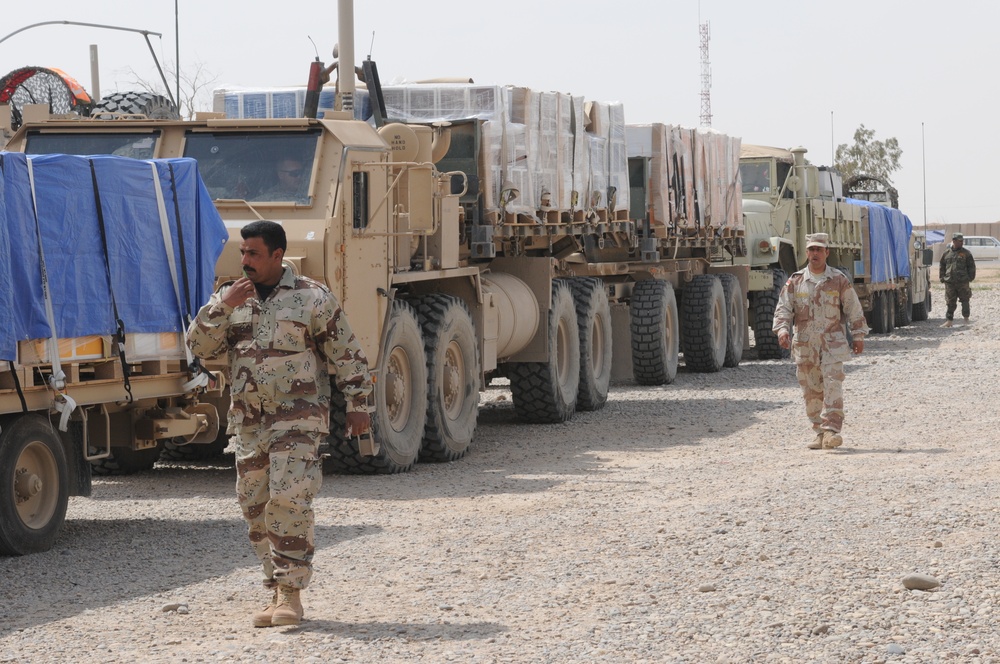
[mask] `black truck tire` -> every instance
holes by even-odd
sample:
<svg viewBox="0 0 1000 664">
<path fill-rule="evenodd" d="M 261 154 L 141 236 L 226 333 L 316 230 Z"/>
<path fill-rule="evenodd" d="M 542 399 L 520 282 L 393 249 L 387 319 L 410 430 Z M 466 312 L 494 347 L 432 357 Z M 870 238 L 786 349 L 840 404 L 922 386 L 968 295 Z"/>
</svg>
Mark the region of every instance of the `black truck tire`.
<svg viewBox="0 0 1000 664">
<path fill-rule="evenodd" d="M 725 295 L 720 279 L 714 274 L 701 274 L 694 277 L 683 289 L 681 303 L 681 339 L 685 363 L 688 368 L 699 373 L 713 373 L 721 370 L 725 359 L 727 334 Z"/>
<path fill-rule="evenodd" d="M 91 117 L 99 119 L 109 119 L 122 115 L 140 115 L 150 119 L 157 119 L 176 120 L 181 118 L 177 109 L 167 97 L 147 91 L 129 91 L 115 93 L 106 96 L 96 103 L 91 112 Z"/>
<path fill-rule="evenodd" d="M 21 555 L 46 551 L 50 549 L 64 521 L 69 499 L 68 464 L 60 438 L 51 422 L 38 414 L 26 414 L 4 419 L 0 433 L 0 555 Z"/>
<path fill-rule="evenodd" d="M 570 280 L 577 315 L 580 349 L 580 375 L 576 410 L 585 411 L 595 411 L 603 408 L 607 400 L 610 384 L 612 356 L 612 326 L 610 305 L 603 281 L 597 278 L 581 277 Z"/>
<path fill-rule="evenodd" d="M 630 325 L 633 373 L 636 382 L 642 385 L 659 385 L 672 383 L 676 378 L 679 361 L 679 319 L 676 298 L 672 285 L 664 281 L 651 279 L 636 283 L 633 289 L 630 307 Z"/>
<path fill-rule="evenodd" d="M 576 312 L 573 297 L 569 286 L 565 280 L 557 279 L 552 282 L 552 301 L 547 323 L 549 358 L 547 362 L 530 362 L 510 363 L 507 372 L 510 381 L 513 405 L 517 414 L 523 421 L 535 423 L 558 423 L 570 420 L 576 408 L 580 369 L 580 345 Z"/>
<path fill-rule="evenodd" d="M 421 299 L 417 306 L 425 344 L 428 381 L 427 418 L 419 459 L 423 461 L 454 461 L 465 455 L 472 441 L 477 424 L 479 404 L 479 354 L 475 329 L 470 313 L 464 302 L 457 297 L 444 294 L 432 294 Z"/>
<path fill-rule="evenodd" d="M 372 434 L 380 449 L 375 456 L 361 456 L 356 438 L 346 438 L 346 400 L 335 384 L 331 385 L 331 421 L 327 444 L 320 449 L 324 473 L 363 474 L 391 474 L 409 471 L 418 459 L 426 420 L 427 380 L 424 344 L 418 318 L 413 306 L 402 300 L 395 300 L 385 334 L 385 346 L 381 353 L 374 390 L 375 410 L 371 420 Z"/>
<path fill-rule="evenodd" d="M 775 360 L 789 358 L 789 350 L 779 347 L 777 336 L 772 330 L 774 315 L 779 299 L 780 292 L 787 279 L 786 273 L 782 270 L 776 268 L 772 270 L 773 276 L 773 285 L 771 290 L 756 292 L 752 299 L 754 323 L 755 345 L 757 352 L 758 360 Z"/>
<path fill-rule="evenodd" d="M 718 276 L 722 283 L 725 300 L 727 327 L 726 353 L 723 365 L 729 368 L 738 367 L 742 359 L 747 333 L 747 303 L 738 279 L 735 275 L 721 272 Z"/>
</svg>

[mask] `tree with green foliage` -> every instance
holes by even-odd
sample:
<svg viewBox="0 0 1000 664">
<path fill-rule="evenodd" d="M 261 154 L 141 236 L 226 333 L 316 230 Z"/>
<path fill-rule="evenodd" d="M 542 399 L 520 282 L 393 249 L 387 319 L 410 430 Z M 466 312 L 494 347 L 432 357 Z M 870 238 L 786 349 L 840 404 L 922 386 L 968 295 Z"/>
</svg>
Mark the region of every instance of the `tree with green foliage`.
<svg viewBox="0 0 1000 664">
<path fill-rule="evenodd" d="M 863 175 L 870 176 L 880 179 L 887 185 L 892 184 L 891 174 L 899 170 L 902 151 L 896 138 L 888 138 L 883 141 L 875 139 L 875 131 L 861 124 L 855 132 L 853 145 L 843 144 L 837 146 L 835 154 L 835 166 L 841 174 L 845 182 L 856 176 Z"/>
</svg>

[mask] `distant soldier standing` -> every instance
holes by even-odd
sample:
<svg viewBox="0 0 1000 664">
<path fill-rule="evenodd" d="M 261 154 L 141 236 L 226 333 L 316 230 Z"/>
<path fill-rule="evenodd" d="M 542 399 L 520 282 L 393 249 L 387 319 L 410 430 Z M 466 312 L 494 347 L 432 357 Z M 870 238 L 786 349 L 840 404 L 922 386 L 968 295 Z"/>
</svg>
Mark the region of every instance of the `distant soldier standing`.
<svg viewBox="0 0 1000 664">
<path fill-rule="evenodd" d="M 229 354 L 232 405 L 227 420 L 236 445 L 237 494 L 248 528 L 249 539 L 263 567 L 265 587 L 274 591 L 270 605 L 253 615 L 254 627 L 299 624 L 303 614 L 299 592 L 311 581 L 315 516 L 311 505 L 321 486 L 323 474 L 317 448 L 328 433 L 332 374 L 347 403 L 347 429 L 355 435 L 369 430 L 367 399 L 372 387 L 367 360 L 335 296 L 319 282 L 294 274 L 281 264 L 287 244 L 283 226 L 271 221 L 256 221 L 242 227 L 241 260 L 245 276 L 220 289 L 200 311 L 187 333 L 187 342 L 195 356 L 210 359 Z"/>
<path fill-rule="evenodd" d="M 953 327 L 953 317 L 957 307 L 957 301 L 961 300 L 962 314 L 965 324 L 969 324 L 971 310 L 969 301 L 972 295 L 970 283 L 975 280 L 976 272 L 975 259 L 969 250 L 964 248 L 964 237 L 962 233 L 953 233 L 952 238 L 952 243 L 942 256 L 940 263 L 940 281 L 945 284 L 946 310 L 946 320 L 943 327 Z"/>
<path fill-rule="evenodd" d="M 862 307 L 849 278 L 838 270 L 828 266 L 829 239 L 826 233 L 816 233 L 806 237 L 807 266 L 790 276 L 780 294 L 774 317 L 773 328 L 781 347 L 790 349 L 796 365 L 796 374 L 803 391 L 807 414 L 817 437 L 806 447 L 810 449 L 835 448 L 843 444 L 841 433 L 844 416 L 842 382 L 845 377 L 842 363 L 850 358 L 852 349 L 855 354 L 863 353 L 865 335 L 869 332 Z M 843 322 L 846 317 L 853 340 L 852 346 L 848 345 Z"/>
</svg>

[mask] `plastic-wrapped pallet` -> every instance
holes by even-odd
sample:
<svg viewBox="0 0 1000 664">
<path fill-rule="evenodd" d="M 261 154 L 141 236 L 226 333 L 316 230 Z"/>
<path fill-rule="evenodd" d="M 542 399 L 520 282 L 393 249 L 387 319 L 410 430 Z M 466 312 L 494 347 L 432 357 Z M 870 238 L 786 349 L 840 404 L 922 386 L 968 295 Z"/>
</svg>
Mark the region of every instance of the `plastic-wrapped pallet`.
<svg viewBox="0 0 1000 664">
<path fill-rule="evenodd" d="M 592 102 L 590 111 L 591 132 L 608 140 L 606 149 L 608 182 L 607 204 L 612 212 L 627 211 L 629 203 L 629 190 L 626 135 L 625 130 L 624 107 L 620 102 Z"/>
<path fill-rule="evenodd" d="M 300 118 L 304 115 L 306 87 L 255 89 L 218 89 L 213 91 L 213 111 L 225 114 L 226 118 L 235 119 Z M 371 115 L 370 99 L 366 90 L 360 89 L 355 91 L 354 119 L 367 120 Z M 321 91 L 319 101 L 319 111 L 332 110 L 335 104 L 335 91 L 333 87 L 327 87 Z"/>
<path fill-rule="evenodd" d="M 697 178 L 700 186 L 699 194 L 702 222 L 705 226 L 716 228 L 730 227 L 735 228 L 742 228 L 741 194 L 738 179 L 739 167 L 740 139 L 728 136 L 713 130 L 701 128 L 695 134 L 696 158 L 695 162 Z"/>
</svg>

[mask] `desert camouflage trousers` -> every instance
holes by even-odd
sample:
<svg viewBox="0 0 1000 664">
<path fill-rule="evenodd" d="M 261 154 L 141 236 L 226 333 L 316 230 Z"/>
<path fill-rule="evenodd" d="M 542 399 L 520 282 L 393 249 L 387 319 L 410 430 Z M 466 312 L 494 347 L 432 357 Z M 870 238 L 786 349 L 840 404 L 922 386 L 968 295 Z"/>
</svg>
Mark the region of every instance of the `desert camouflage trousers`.
<svg viewBox="0 0 1000 664">
<path fill-rule="evenodd" d="M 972 293 L 969 282 L 964 282 L 960 283 L 945 283 L 946 312 L 946 318 L 949 320 L 953 319 L 954 314 L 957 308 L 957 304 L 960 299 L 961 303 L 962 315 L 965 318 L 970 317 L 970 300 Z"/>
<path fill-rule="evenodd" d="M 844 414 L 842 385 L 845 375 L 842 362 L 820 364 L 815 362 L 803 361 L 796 364 L 796 375 L 803 392 L 807 416 L 811 422 L 814 432 L 823 429 L 839 433 L 842 429 Z"/>
<path fill-rule="evenodd" d="M 312 504 L 322 485 L 322 467 L 318 455 L 318 447 L 325 434 L 295 431 L 268 430 L 250 433 L 242 432 L 236 436 L 237 497 L 248 526 L 249 541 L 262 564 L 264 585 L 269 588 L 279 585 L 302 589 L 306 587 L 311 579 L 314 550 L 314 513 Z"/>
</svg>

